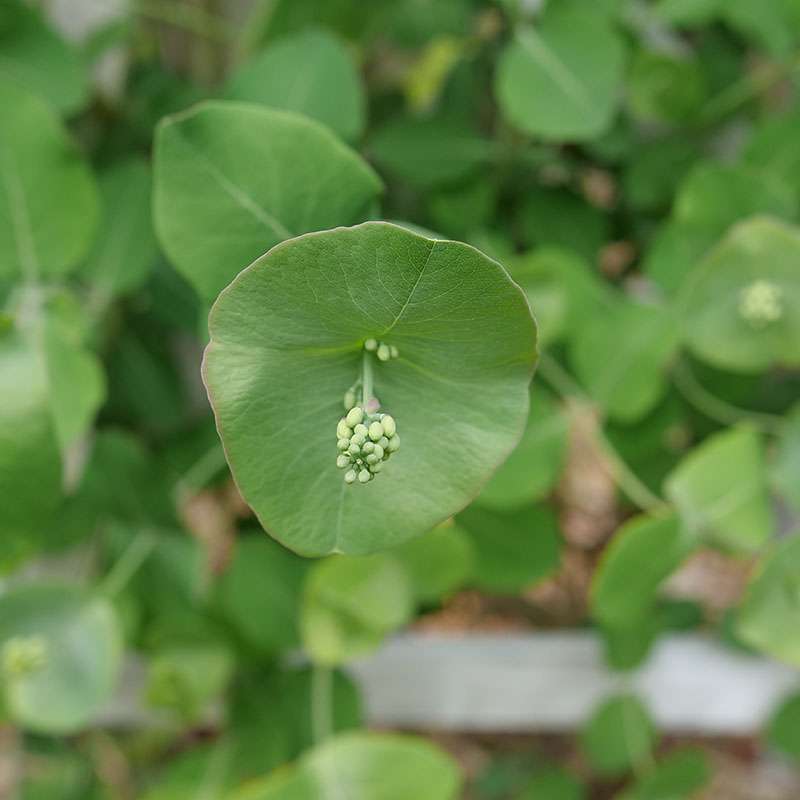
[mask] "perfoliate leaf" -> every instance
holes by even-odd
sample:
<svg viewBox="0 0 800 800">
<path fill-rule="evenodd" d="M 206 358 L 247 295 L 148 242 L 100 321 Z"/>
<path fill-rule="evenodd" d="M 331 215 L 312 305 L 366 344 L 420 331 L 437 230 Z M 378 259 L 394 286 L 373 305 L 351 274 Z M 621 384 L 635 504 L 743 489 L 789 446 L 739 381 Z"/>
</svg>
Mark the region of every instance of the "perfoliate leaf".
<svg viewBox="0 0 800 800">
<path fill-rule="evenodd" d="M 535 330 L 526 299 L 501 266 L 467 245 L 427 239 L 387 223 L 370 224 L 300 237 L 276 248 L 243 272 L 216 302 L 210 317 L 211 341 L 205 356 L 205 381 L 235 481 L 268 533 L 304 556 L 340 552 L 358 554 L 390 547 L 429 530 L 468 504 L 520 439 L 528 412 L 528 385 L 535 356 Z M 394 417 L 404 445 L 386 464 L 379 478 L 364 486 L 348 487 L 336 467 L 336 424 L 342 413 L 342 396 L 361 374 L 365 340 L 372 338 L 397 347 L 400 357 L 374 366 L 374 393 L 387 413 Z"/>
<path fill-rule="evenodd" d="M 243 103 L 208 101 L 162 122 L 156 132 L 154 210 L 157 234 L 171 261 L 204 298 L 212 299 L 243 269 L 277 243 L 303 233 L 361 221 L 382 188 L 379 179 L 360 158 L 320 124 L 296 114 Z"/>
</svg>

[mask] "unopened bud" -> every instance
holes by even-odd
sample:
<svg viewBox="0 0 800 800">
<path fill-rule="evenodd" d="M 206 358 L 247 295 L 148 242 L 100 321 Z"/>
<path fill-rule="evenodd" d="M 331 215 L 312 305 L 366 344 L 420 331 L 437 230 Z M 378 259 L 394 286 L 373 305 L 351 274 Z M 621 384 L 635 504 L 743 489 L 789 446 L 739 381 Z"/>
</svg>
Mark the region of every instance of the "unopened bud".
<svg viewBox="0 0 800 800">
<path fill-rule="evenodd" d="M 384 456 L 384 449 L 380 444 L 375 444 L 374 447 L 373 453 L 377 458 L 377 460 L 382 460 Z"/>
<path fill-rule="evenodd" d="M 345 418 L 342 418 L 339 422 L 337 426 L 337 438 L 342 439 L 349 439 L 353 432 L 351 428 L 347 424 Z"/>
<path fill-rule="evenodd" d="M 390 349 L 388 345 L 381 343 L 377 350 L 377 356 L 380 361 L 384 362 L 388 361 L 391 357 L 391 353 Z"/>
<path fill-rule="evenodd" d="M 337 449 L 343 452 L 349 448 L 350 444 L 350 440 L 345 438 L 337 440 Z"/>
<path fill-rule="evenodd" d="M 370 481 L 372 477 L 371 473 L 366 469 L 362 469 L 358 475 L 358 479 L 360 483 L 364 484 Z"/>
<path fill-rule="evenodd" d="M 355 483 L 357 476 L 355 471 L 351 469 L 346 473 L 344 477 L 345 483 L 350 484 Z"/>
<path fill-rule="evenodd" d="M 375 338 L 370 338 L 365 341 L 364 346 L 367 351 L 373 352 L 378 349 L 378 343 Z"/>
<path fill-rule="evenodd" d="M 348 455 L 340 454 L 337 458 L 336 464 L 338 468 L 343 469 L 347 467 L 351 464 L 351 459 Z"/>
<path fill-rule="evenodd" d="M 382 423 L 378 421 L 374 421 L 376 422 L 371 423 L 368 431 L 370 439 L 374 442 L 378 442 L 384 435 L 384 429 Z"/>
<path fill-rule="evenodd" d="M 393 453 L 400 449 L 400 436 L 396 434 L 390 441 L 389 439 L 386 449 L 388 453 Z"/>
<path fill-rule="evenodd" d="M 393 417 L 389 414 L 385 414 L 381 419 L 381 423 L 383 427 L 386 437 L 391 438 L 395 435 L 396 431 L 396 423 Z"/>
<path fill-rule="evenodd" d="M 348 426 L 353 427 L 358 424 L 361 423 L 364 417 L 364 412 L 359 406 L 354 406 L 347 414 L 345 419 Z"/>
</svg>

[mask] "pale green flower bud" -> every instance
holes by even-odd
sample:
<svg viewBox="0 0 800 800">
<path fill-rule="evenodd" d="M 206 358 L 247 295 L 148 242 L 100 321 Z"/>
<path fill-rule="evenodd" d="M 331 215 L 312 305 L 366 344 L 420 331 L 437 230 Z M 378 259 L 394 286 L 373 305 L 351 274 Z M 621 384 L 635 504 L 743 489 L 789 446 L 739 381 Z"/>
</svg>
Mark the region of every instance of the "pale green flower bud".
<svg viewBox="0 0 800 800">
<path fill-rule="evenodd" d="M 370 466 L 370 469 L 374 476 L 375 473 L 376 474 L 381 471 L 382 467 L 382 463 L 378 462 Z"/>
<path fill-rule="evenodd" d="M 339 422 L 337 426 L 337 438 L 342 439 L 349 439 L 353 432 L 351 428 L 347 424 L 345 418 L 342 418 Z"/>
<path fill-rule="evenodd" d="M 390 347 L 390 352 L 391 358 L 395 359 L 399 357 L 399 351 L 397 347 L 393 345 L 391 346 Z"/>
<path fill-rule="evenodd" d="M 377 443 L 378 444 L 385 450 L 389 447 L 388 446 L 390 440 L 385 436 L 382 436 Z"/>
<path fill-rule="evenodd" d="M 348 426 L 353 427 L 358 424 L 361 423 L 364 417 L 364 412 L 359 406 L 354 406 L 347 414 L 345 419 Z"/>
<path fill-rule="evenodd" d="M 358 474 L 358 479 L 360 483 L 364 484 L 370 481 L 372 477 L 371 473 L 366 469 L 362 469 Z"/>
<path fill-rule="evenodd" d="M 393 453 L 400 449 L 400 439 L 399 435 L 395 435 L 390 441 L 389 439 L 386 449 L 388 453 Z"/>
<path fill-rule="evenodd" d="M 386 437 L 391 438 L 395 435 L 396 431 L 396 423 L 393 417 L 388 414 L 384 414 L 381 421 Z"/>
<path fill-rule="evenodd" d="M 337 441 L 337 449 L 343 452 L 349 448 L 350 444 L 350 440 L 343 438 Z"/>
<path fill-rule="evenodd" d="M 337 458 L 336 464 L 338 468 L 343 469 L 347 467 L 351 464 L 351 459 L 348 455 L 340 454 Z"/>
<path fill-rule="evenodd" d="M 367 351 L 373 352 L 378 349 L 378 342 L 374 338 L 370 338 L 365 341 L 364 346 Z"/>
<path fill-rule="evenodd" d="M 389 347 L 385 344 L 381 343 L 377 350 L 377 356 L 380 361 L 384 362 L 388 361 L 391 357 L 391 352 Z"/>
<path fill-rule="evenodd" d="M 348 449 L 349 453 L 354 456 L 358 456 L 360 453 L 360 446 L 355 443 L 351 443 Z"/>
<path fill-rule="evenodd" d="M 360 423 L 354 427 L 354 433 L 363 435 L 366 437 L 368 433 L 368 426 L 362 423 Z"/>
<path fill-rule="evenodd" d="M 358 433 L 354 433 L 354 434 L 350 440 L 351 444 L 356 444 L 360 446 L 366 442 L 366 437 L 362 434 Z"/>
<path fill-rule="evenodd" d="M 373 465 L 379 461 L 381 459 L 373 452 L 366 457 L 366 463 L 370 465 Z"/>
<path fill-rule="evenodd" d="M 345 483 L 350 484 L 354 483 L 356 481 L 357 475 L 355 471 L 351 469 L 346 473 L 344 477 Z"/>
<path fill-rule="evenodd" d="M 378 442 L 384 435 L 384 429 L 382 423 L 378 421 L 374 421 L 376 422 L 371 423 L 368 430 L 370 439 L 374 442 Z"/>
<path fill-rule="evenodd" d="M 357 400 L 356 395 L 353 389 L 348 389 L 344 396 L 343 402 L 345 410 L 349 410 L 351 408 L 355 405 Z"/>
<path fill-rule="evenodd" d="M 375 444 L 374 447 L 373 453 L 377 458 L 378 461 L 383 459 L 385 451 L 383 447 L 379 444 Z"/>
<path fill-rule="evenodd" d="M 373 442 L 368 441 L 361 447 L 363 454 L 370 454 L 375 450 L 376 446 Z"/>
</svg>

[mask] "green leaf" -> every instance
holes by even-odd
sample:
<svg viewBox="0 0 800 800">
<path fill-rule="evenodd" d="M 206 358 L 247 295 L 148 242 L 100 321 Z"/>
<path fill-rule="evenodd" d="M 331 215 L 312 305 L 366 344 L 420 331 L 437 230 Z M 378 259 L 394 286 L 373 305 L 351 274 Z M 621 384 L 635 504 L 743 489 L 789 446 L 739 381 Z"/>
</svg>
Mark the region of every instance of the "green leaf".
<svg viewBox="0 0 800 800">
<path fill-rule="evenodd" d="M 659 0 L 656 4 L 657 14 L 665 21 L 675 25 L 692 27 L 706 24 L 716 17 L 725 0 Z"/>
<path fill-rule="evenodd" d="M 607 626 L 622 628 L 634 625 L 653 613 L 653 607 L 660 584 L 679 566 L 689 553 L 689 543 L 679 519 L 673 515 L 661 517 L 639 516 L 627 522 L 618 530 L 605 550 L 592 580 L 591 595 L 591 606 L 594 618 Z"/>
<path fill-rule="evenodd" d="M 370 168 L 322 125 L 292 113 L 237 102 L 206 102 L 162 122 L 156 131 L 154 210 L 156 229 L 162 245 L 174 264 L 204 298 L 211 299 L 242 269 L 277 243 L 299 234 L 360 221 L 381 190 L 380 181 Z"/>
<path fill-rule="evenodd" d="M 526 789 L 515 800 L 586 800 L 586 789 L 580 781 L 568 772 L 558 768 L 549 768 L 540 772 L 530 783 Z"/>
<path fill-rule="evenodd" d="M 800 474 L 800 405 L 798 405 L 785 417 L 785 424 L 780 434 L 774 459 L 770 472 L 772 484 L 783 500 L 800 514 L 800 482 L 798 478 Z"/>
<path fill-rule="evenodd" d="M 692 800 L 711 778 L 711 770 L 703 751 L 684 747 L 668 754 L 655 766 L 638 779 L 632 787 L 618 796 L 618 800 Z"/>
<path fill-rule="evenodd" d="M 0 128 L 0 279 L 23 279 L 31 284 L 42 277 L 58 275 L 70 269 L 85 255 L 91 243 L 97 218 L 98 202 L 95 184 L 86 164 L 69 139 L 60 121 L 42 99 L 0 79 L 0 106 L 4 109 L 3 124 Z"/>
<path fill-rule="evenodd" d="M 0 484 L 0 497 L 14 499 L 0 504 L 0 530 L 3 540 L 0 571 L 4 570 L 33 548 L 57 508 L 61 498 L 62 471 L 54 420 L 50 412 L 47 376 L 40 355 L 17 330 L 0 333 Z"/>
<path fill-rule="evenodd" d="M 312 30 L 308 29 L 270 44 L 266 49 L 237 70 L 229 81 L 225 96 L 231 99 L 258 103 L 275 108 L 303 114 L 324 124 L 348 142 L 355 140 L 362 134 L 365 123 L 365 99 L 360 77 L 350 54 L 340 39 L 324 30 Z"/>
<path fill-rule="evenodd" d="M 800 612 L 800 535 L 796 534 L 778 544 L 760 563 L 758 571 L 750 584 L 737 616 L 736 629 L 739 636 L 750 645 L 778 659 L 795 666 L 800 666 L 800 629 L 796 623 Z"/>
<path fill-rule="evenodd" d="M 789 696 L 783 701 L 772 717 L 768 725 L 767 737 L 770 745 L 776 749 L 792 757 L 795 761 L 800 762 L 800 693 Z"/>
<path fill-rule="evenodd" d="M 132 158 L 118 162 L 100 174 L 99 184 L 103 210 L 103 220 L 89 256 L 80 273 L 89 282 L 101 300 L 113 298 L 141 287 L 158 258 L 158 246 L 153 228 L 150 197 L 151 193 L 151 177 L 149 165 L 143 159 Z"/>
<path fill-rule="evenodd" d="M 791 110 L 781 116 L 766 116 L 758 126 L 746 146 L 743 155 L 744 160 L 747 165 L 772 178 L 795 187 L 795 195 L 800 191 L 800 150 L 796 145 L 797 130 L 800 125 L 800 110 Z"/>
<path fill-rule="evenodd" d="M 543 498 L 553 487 L 561 474 L 565 460 L 568 441 L 568 419 L 557 402 L 537 386 L 532 388 L 530 410 L 527 427 L 518 446 L 486 485 L 476 501 L 481 506 L 500 510 L 516 508 Z"/>
<path fill-rule="evenodd" d="M 424 604 L 434 603 L 457 590 L 468 581 L 474 570 L 474 550 L 469 536 L 456 525 L 444 523 L 428 533 L 407 542 L 392 550 L 391 554 L 401 562 L 411 581 L 413 592 L 417 603 Z"/>
<path fill-rule="evenodd" d="M 549 6 L 537 27 L 519 27 L 513 41 L 502 51 L 498 62 L 495 90 L 502 113 L 510 123 L 527 133 L 552 140 L 581 141 L 598 137 L 610 128 L 616 110 L 625 57 L 623 41 L 605 14 L 578 2 L 561 2 Z"/>
<path fill-rule="evenodd" d="M 581 733 L 581 744 L 592 768 L 599 774 L 613 777 L 623 775 L 649 757 L 656 739 L 656 730 L 646 708 L 634 695 L 620 695 L 607 700 L 594 712 Z"/>
<path fill-rule="evenodd" d="M 639 50 L 631 65 L 628 80 L 628 92 L 630 107 L 633 115 L 644 122 L 665 123 L 681 123 L 693 117 L 700 109 L 706 99 L 707 91 L 705 76 L 698 61 L 685 57 L 679 57 L 649 50 Z"/>
<path fill-rule="evenodd" d="M 645 273 L 669 295 L 676 295 L 701 261 L 703 257 L 718 240 L 718 232 L 706 226 L 685 221 L 668 220 L 656 233 L 644 258 L 643 266 Z"/>
<path fill-rule="evenodd" d="M 505 593 L 515 593 L 529 587 L 556 572 L 560 563 L 562 543 L 556 516 L 550 509 L 544 506 L 527 507 L 513 512 L 494 511 L 473 505 L 458 515 L 457 521 L 470 535 L 476 552 L 475 567 L 472 581 L 477 587 L 490 592 Z"/>
<path fill-rule="evenodd" d="M 616 421 L 631 422 L 641 418 L 655 406 L 664 393 L 667 384 L 666 367 L 676 351 L 679 340 L 679 331 L 674 314 L 669 307 L 625 301 L 617 304 L 611 313 L 594 314 L 579 328 L 571 343 L 570 356 L 575 371 L 593 399 Z"/>
<path fill-rule="evenodd" d="M 492 143 L 482 137 L 462 120 L 445 118 L 414 118 L 400 117 L 390 121 L 378 129 L 369 140 L 368 152 L 380 168 L 389 174 L 421 189 L 427 189 L 444 184 L 452 184 L 467 178 L 474 174 L 492 155 Z"/>
<path fill-rule="evenodd" d="M 297 608 L 301 595 L 302 582 L 306 572 L 306 563 L 262 534 L 239 541 L 233 560 L 221 577 L 216 590 L 219 604 L 226 618 L 246 643 L 260 653 L 270 654 L 296 645 L 298 641 L 297 620 Z"/>
<path fill-rule="evenodd" d="M 379 646 L 386 635 L 403 625 L 410 619 L 413 609 L 413 586 L 400 561 L 386 553 L 368 556 L 333 556 L 314 565 L 307 576 L 301 612 L 301 632 L 305 649 L 316 664 L 338 665 L 371 652 Z"/>
<path fill-rule="evenodd" d="M 466 505 L 518 442 L 528 413 L 528 385 L 535 354 L 535 331 L 526 299 L 500 266 L 467 245 L 426 239 L 388 223 L 371 223 L 302 237 L 274 249 L 248 269 L 220 296 L 210 316 L 211 341 L 205 354 L 205 380 L 232 472 L 244 497 L 272 536 L 302 555 L 320 555 L 332 552 L 359 554 L 390 547 L 428 531 Z M 367 338 L 376 338 L 398 347 L 400 358 L 374 366 L 374 391 L 384 409 L 396 419 L 404 448 L 394 455 L 379 478 L 364 486 L 346 486 L 336 465 L 335 431 L 344 393 L 359 376 Z M 444 447 L 437 444 L 439 434 L 446 436 Z"/>
<path fill-rule="evenodd" d="M 639 212 L 658 211 L 669 206 L 675 191 L 698 156 L 697 142 L 682 133 L 670 138 L 661 138 L 641 143 L 633 149 L 627 162 L 623 178 L 623 193 L 627 202 Z"/>
<path fill-rule="evenodd" d="M 800 366 L 800 229 L 776 220 L 758 217 L 741 223 L 710 253 L 685 287 L 682 298 L 684 340 L 690 349 L 701 359 L 717 367 L 737 372 L 758 372 L 776 365 Z"/>
<path fill-rule="evenodd" d="M 758 434 L 749 427 L 739 426 L 713 435 L 687 455 L 665 480 L 665 491 L 675 505 L 684 524 L 694 537 L 708 539 L 737 551 L 755 552 L 773 536 L 775 524 L 768 494 L 764 462 L 763 444 Z"/>
<path fill-rule="evenodd" d="M 5 0 L 6 5 L 0 19 L 0 72 L 23 89 L 39 95 L 59 112 L 70 113 L 79 109 L 85 101 L 88 91 L 88 72 L 78 52 L 51 29 L 44 19 L 40 10 L 29 6 L 19 0 Z M 10 108 L 3 102 L 4 109 Z"/>
<path fill-rule="evenodd" d="M 295 766 L 278 772 L 260 782 L 255 782 L 231 795 L 229 800 L 318 800 L 331 792 L 331 786 L 340 796 L 357 800 L 457 800 L 462 780 L 455 762 L 435 746 L 421 738 L 396 734 L 358 732 L 339 734 L 305 754 Z"/>
<path fill-rule="evenodd" d="M 14 720 L 24 728 L 48 734 L 65 734 L 81 729 L 109 698 L 115 687 L 120 665 L 122 645 L 119 627 L 112 607 L 105 599 L 91 596 L 76 588 L 54 585 L 28 585 L 0 594 L 0 646 L 5 673 L 2 685 L 7 706 Z M 33 662 L 14 665 L 14 655 L 27 648 L 35 647 L 39 652 Z"/>
</svg>

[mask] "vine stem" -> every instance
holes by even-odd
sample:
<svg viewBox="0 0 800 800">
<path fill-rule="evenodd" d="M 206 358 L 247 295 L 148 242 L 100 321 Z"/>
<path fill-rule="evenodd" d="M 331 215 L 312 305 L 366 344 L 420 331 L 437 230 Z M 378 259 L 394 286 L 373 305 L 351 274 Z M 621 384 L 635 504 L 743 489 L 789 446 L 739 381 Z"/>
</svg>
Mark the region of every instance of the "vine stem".
<svg viewBox="0 0 800 800">
<path fill-rule="evenodd" d="M 373 398 L 373 364 L 371 355 L 369 351 L 364 348 L 362 359 L 362 408 L 366 409 L 368 402 Z"/>
<path fill-rule="evenodd" d="M 616 449 L 599 429 L 596 433 L 597 440 L 607 461 L 610 474 L 614 481 L 639 508 L 650 513 L 659 513 L 668 508 L 667 503 L 648 488 L 630 468 Z M 565 401 L 572 398 L 582 405 L 596 409 L 595 405 L 573 377 L 553 358 L 548 353 L 540 353 L 539 370 L 544 378 Z"/>
<path fill-rule="evenodd" d="M 326 740 L 332 733 L 333 729 L 332 711 L 333 707 L 333 673 L 332 668 L 318 664 L 314 664 L 312 669 L 311 684 L 311 726 L 313 743 L 319 744 Z"/>
<path fill-rule="evenodd" d="M 121 592 L 155 549 L 156 539 L 148 530 L 138 533 L 126 548 L 122 555 L 113 566 L 102 582 L 100 589 L 101 593 L 113 598 Z"/>
<path fill-rule="evenodd" d="M 747 420 L 764 433 L 776 434 L 780 433 L 783 427 L 783 420 L 777 415 L 740 408 L 718 397 L 705 388 L 698 380 L 687 363 L 683 360 L 678 360 L 673 368 L 673 376 L 676 388 L 694 407 L 710 418 L 725 425 L 731 425 Z"/>
</svg>

